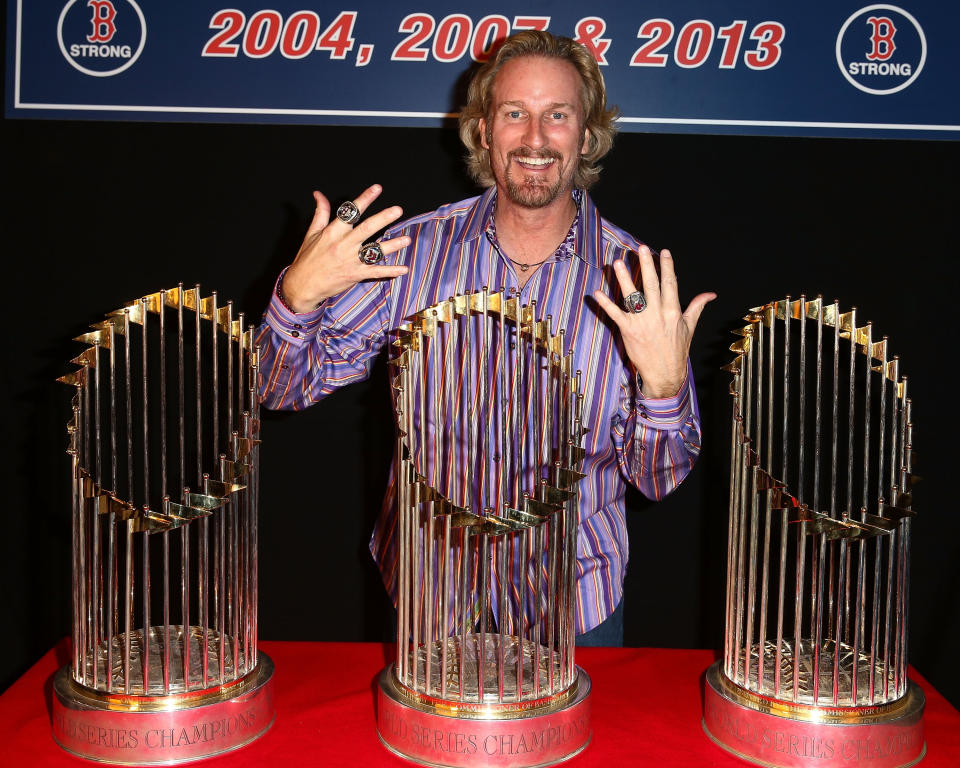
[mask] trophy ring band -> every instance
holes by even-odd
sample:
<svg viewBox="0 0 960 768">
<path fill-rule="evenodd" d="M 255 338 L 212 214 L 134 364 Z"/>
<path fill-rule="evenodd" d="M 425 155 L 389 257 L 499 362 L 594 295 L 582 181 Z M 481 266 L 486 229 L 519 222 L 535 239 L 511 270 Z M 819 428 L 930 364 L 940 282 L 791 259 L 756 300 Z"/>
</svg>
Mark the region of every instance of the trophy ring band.
<svg viewBox="0 0 960 768">
<path fill-rule="evenodd" d="M 337 218 L 344 223 L 350 225 L 357 221 L 361 215 L 358 206 L 352 201 L 346 201 L 339 206 L 336 213 Z"/>
<path fill-rule="evenodd" d="M 384 255 L 382 250 L 380 244 L 376 242 L 372 242 L 362 246 L 359 251 L 358 257 L 361 262 L 368 265 L 374 265 L 384 261 Z"/>
<path fill-rule="evenodd" d="M 635 291 L 624 297 L 623 302 L 624 307 L 627 312 L 636 313 L 642 312 L 647 307 L 647 301 L 642 291 Z"/>
</svg>

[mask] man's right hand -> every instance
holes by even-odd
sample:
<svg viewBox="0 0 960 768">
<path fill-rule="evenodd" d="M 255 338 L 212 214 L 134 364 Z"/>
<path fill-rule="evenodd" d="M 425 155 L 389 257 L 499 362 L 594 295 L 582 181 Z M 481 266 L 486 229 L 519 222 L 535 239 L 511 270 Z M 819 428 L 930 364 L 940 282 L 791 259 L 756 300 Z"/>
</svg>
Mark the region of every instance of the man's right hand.
<svg viewBox="0 0 960 768">
<path fill-rule="evenodd" d="M 315 190 L 316 210 L 301 247 L 292 265 L 287 269 L 280 287 L 283 299 L 290 309 L 298 313 L 311 311 L 322 301 L 343 292 L 362 280 L 375 279 L 390 279 L 407 273 L 408 268 L 402 265 L 390 266 L 364 264 L 359 258 L 360 248 L 369 237 L 398 219 L 403 214 L 399 205 L 387 208 L 354 226 L 345 223 L 336 217 L 330 222 L 331 204 L 321 192 Z M 353 201 L 362 215 L 383 190 L 376 184 L 367 189 Z M 384 255 L 393 253 L 410 244 L 410 238 L 405 236 L 379 242 Z"/>
</svg>

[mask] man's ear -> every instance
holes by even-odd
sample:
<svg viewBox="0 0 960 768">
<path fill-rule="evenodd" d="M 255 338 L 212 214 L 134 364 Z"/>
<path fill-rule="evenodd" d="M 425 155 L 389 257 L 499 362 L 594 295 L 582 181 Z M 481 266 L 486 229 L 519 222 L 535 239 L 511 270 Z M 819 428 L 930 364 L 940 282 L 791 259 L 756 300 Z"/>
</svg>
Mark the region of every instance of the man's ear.
<svg viewBox="0 0 960 768">
<path fill-rule="evenodd" d="M 487 139 L 487 129 L 486 122 L 485 118 L 481 118 L 478 123 L 478 128 L 480 133 L 481 139 L 481 146 L 485 149 L 489 150 L 489 145 Z"/>
<path fill-rule="evenodd" d="M 591 133 L 589 128 L 584 128 L 584 137 L 580 152 L 581 155 L 585 154 L 589 151 L 590 147 L 590 139 Z"/>
</svg>

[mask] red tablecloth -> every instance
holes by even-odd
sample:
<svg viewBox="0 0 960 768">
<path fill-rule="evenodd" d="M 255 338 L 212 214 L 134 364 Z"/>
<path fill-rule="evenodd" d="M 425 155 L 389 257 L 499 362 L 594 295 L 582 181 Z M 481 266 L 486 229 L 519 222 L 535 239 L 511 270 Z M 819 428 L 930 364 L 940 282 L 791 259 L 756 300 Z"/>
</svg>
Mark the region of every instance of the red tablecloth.
<svg viewBox="0 0 960 768">
<path fill-rule="evenodd" d="M 374 716 L 375 677 L 394 655 L 392 646 L 372 643 L 263 642 L 261 647 L 275 662 L 276 723 L 261 739 L 238 751 L 212 759 L 205 765 L 216 766 L 350 766 L 410 766 L 386 751 L 377 738 Z M 745 765 L 710 742 L 701 727 L 703 674 L 716 657 L 710 651 L 637 648 L 607 649 L 586 648 L 577 650 L 577 660 L 593 681 L 593 741 L 582 754 L 567 763 L 571 768 L 644 766 L 717 767 Z M 50 719 L 53 674 L 68 661 L 65 642 L 48 653 L 0 698 L 0 766 L 78 766 L 85 763 L 61 750 L 52 739 Z M 922 678 L 912 673 L 926 694 L 925 731 L 928 753 L 921 768 L 956 768 L 960 763 L 960 714 Z"/>
</svg>

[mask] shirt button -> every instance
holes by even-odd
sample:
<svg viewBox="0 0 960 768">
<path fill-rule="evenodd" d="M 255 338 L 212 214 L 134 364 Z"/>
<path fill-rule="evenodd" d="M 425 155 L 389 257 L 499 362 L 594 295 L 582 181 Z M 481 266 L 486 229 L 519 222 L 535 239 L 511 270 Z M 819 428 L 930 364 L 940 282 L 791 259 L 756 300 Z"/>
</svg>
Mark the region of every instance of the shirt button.
<svg viewBox="0 0 960 768">
<path fill-rule="evenodd" d="M 280 370 L 287 370 L 289 369 L 289 365 L 285 364 L 281 364 L 280 368 L 282 369 Z"/>
<path fill-rule="evenodd" d="M 291 332 L 291 336 L 295 337 L 299 337 L 299 335 L 300 335 L 298 331 L 295 330 Z"/>
<path fill-rule="evenodd" d="M 299 329 L 303 328 L 301 324 L 296 324 L 295 323 L 294 328 Z"/>
</svg>

